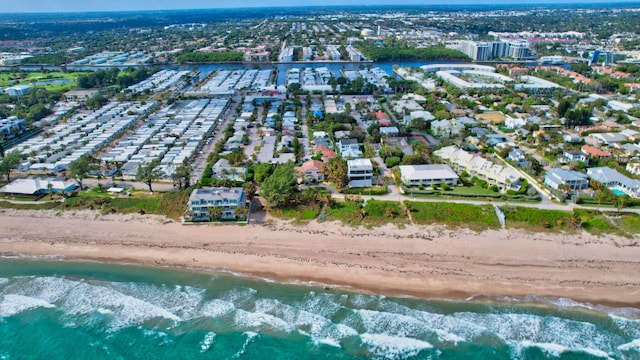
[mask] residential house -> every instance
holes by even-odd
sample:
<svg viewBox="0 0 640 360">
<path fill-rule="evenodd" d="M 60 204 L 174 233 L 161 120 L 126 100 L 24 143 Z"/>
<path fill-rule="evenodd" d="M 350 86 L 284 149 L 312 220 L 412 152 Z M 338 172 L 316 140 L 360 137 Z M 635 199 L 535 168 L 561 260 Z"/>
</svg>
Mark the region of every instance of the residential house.
<svg viewBox="0 0 640 360">
<path fill-rule="evenodd" d="M 343 158 L 350 159 L 348 158 L 355 159 L 362 157 L 362 152 L 360 149 L 360 145 L 357 139 L 344 138 L 339 141 L 339 147 L 340 153 Z"/>
<path fill-rule="evenodd" d="M 434 154 L 449 163 L 458 173 L 465 172 L 471 177 L 476 177 L 485 181 L 490 185 L 496 185 L 503 192 L 510 190 L 520 190 L 522 179 L 516 171 L 508 167 L 495 164 L 490 161 L 479 156 L 460 149 L 455 146 L 449 146 L 437 150 Z"/>
<path fill-rule="evenodd" d="M 20 119 L 16 116 L 11 116 L 5 119 L 0 119 L 0 138 L 5 137 L 3 138 L 8 139 L 19 134 L 20 134 L 26 130 L 26 122 L 24 119 Z"/>
<path fill-rule="evenodd" d="M 602 150 L 602 149 L 589 145 L 586 145 L 582 146 L 581 151 L 586 155 L 596 158 L 607 158 L 613 156 L 610 152 Z"/>
<path fill-rule="evenodd" d="M 347 175 L 349 180 L 349 187 L 371 187 L 373 183 L 373 167 L 372 163 L 370 159 L 356 159 L 354 160 L 348 160 L 347 163 L 348 171 Z"/>
<path fill-rule="evenodd" d="M 569 163 L 575 161 L 579 161 L 588 164 L 589 160 L 588 156 L 585 154 L 581 152 L 572 150 L 564 150 L 563 153 L 562 163 Z"/>
<path fill-rule="evenodd" d="M 304 162 L 300 167 L 296 168 L 297 173 L 305 180 L 315 182 L 320 182 L 324 181 L 325 177 L 324 172 L 324 163 L 320 161 L 316 160 L 309 160 Z"/>
<path fill-rule="evenodd" d="M 640 198 L 640 180 L 631 179 L 621 174 L 617 170 L 607 167 L 599 167 L 597 168 L 591 168 L 587 169 L 587 175 L 592 179 L 598 181 L 611 190 L 617 195 L 621 195 L 625 194 L 635 198 Z"/>
<path fill-rule="evenodd" d="M 577 143 L 581 142 L 581 137 L 578 135 L 569 133 L 565 133 L 563 136 L 563 138 L 564 142 L 571 143 Z"/>
<path fill-rule="evenodd" d="M 215 187 L 211 188 L 202 188 L 194 190 L 189 198 L 189 204 L 188 208 L 190 215 L 191 221 L 207 221 L 211 220 L 210 209 L 215 208 L 221 208 L 220 219 L 234 219 L 238 218 L 236 210 L 246 205 L 246 195 L 242 188 L 237 187 L 233 188 Z"/>
<path fill-rule="evenodd" d="M 429 187 L 434 185 L 439 186 L 446 184 L 450 186 L 456 186 L 459 182 L 459 177 L 448 165 L 442 164 L 436 164 L 432 165 L 405 165 L 399 166 L 402 182 L 407 186 L 422 186 Z"/>
<path fill-rule="evenodd" d="M 556 168 L 546 171 L 544 183 L 551 188 L 555 190 L 565 190 L 564 187 L 573 191 L 588 189 L 589 185 L 588 177 L 583 173 L 575 171 L 567 170 L 560 168 Z"/>
<path fill-rule="evenodd" d="M 328 160 L 337 156 L 337 153 L 331 150 L 325 145 L 320 145 L 316 146 L 315 151 L 316 154 L 320 154 L 321 157 L 323 162 L 327 162 Z"/>
<path fill-rule="evenodd" d="M 227 159 L 221 158 L 212 166 L 213 177 L 215 178 L 232 180 L 235 181 L 245 181 L 248 172 L 246 168 L 242 167 L 237 167 L 231 166 Z"/>
<path fill-rule="evenodd" d="M 454 120 L 441 120 L 439 121 L 433 121 L 431 124 L 431 128 L 433 135 L 444 138 L 448 138 L 460 135 L 464 130 L 466 126 L 462 125 Z"/>
<path fill-rule="evenodd" d="M 389 127 L 380 127 L 379 131 L 381 136 L 396 136 L 398 133 L 399 135 L 399 130 L 397 127 L 393 126 Z"/>
<path fill-rule="evenodd" d="M 595 139 L 600 143 L 605 145 L 621 143 L 621 142 L 628 141 L 628 139 L 626 135 L 621 133 L 593 133 L 588 136 Z"/>
<path fill-rule="evenodd" d="M 525 155 L 523 151 L 519 149 L 513 149 L 508 153 L 507 160 L 519 167 L 526 167 L 531 165 L 531 164 L 528 160 L 527 162 Z"/>
<path fill-rule="evenodd" d="M 36 196 L 52 193 L 68 193 L 77 189 L 79 187 L 74 182 L 58 180 L 51 178 L 26 178 L 22 179 L 16 179 L 11 182 L 0 189 L 0 193 L 6 194 Z"/>
<path fill-rule="evenodd" d="M 526 119 L 515 117 L 506 117 L 505 121 L 504 122 L 504 127 L 508 129 L 513 130 L 518 129 L 525 126 L 527 123 Z"/>
<path fill-rule="evenodd" d="M 626 167 L 626 169 L 629 173 L 640 176 L 640 163 L 638 162 L 634 162 L 636 163 L 628 163 Z"/>
</svg>

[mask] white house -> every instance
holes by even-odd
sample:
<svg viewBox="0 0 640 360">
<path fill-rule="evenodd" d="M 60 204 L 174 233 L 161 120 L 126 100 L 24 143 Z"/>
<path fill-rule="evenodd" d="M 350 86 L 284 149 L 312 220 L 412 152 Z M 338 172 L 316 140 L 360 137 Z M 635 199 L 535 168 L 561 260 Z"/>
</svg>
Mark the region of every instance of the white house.
<svg viewBox="0 0 640 360">
<path fill-rule="evenodd" d="M 625 194 L 635 198 L 640 198 L 640 180 L 631 179 L 621 174 L 617 170 L 607 167 L 600 167 L 596 168 L 591 168 L 587 169 L 587 175 L 592 179 L 598 181 L 614 192 L 617 195 Z"/>
<path fill-rule="evenodd" d="M 347 175 L 350 181 L 349 184 L 350 187 L 371 187 L 373 183 L 373 166 L 370 159 L 357 159 L 353 160 L 348 160 L 347 163 L 348 171 Z"/>
<path fill-rule="evenodd" d="M 246 204 L 246 196 L 242 188 L 231 188 L 213 187 L 211 188 L 201 188 L 193 191 L 189 199 L 189 208 L 190 216 L 192 221 L 207 221 L 211 220 L 211 216 L 209 212 L 209 208 L 221 208 L 220 218 L 225 219 L 237 219 L 236 210 Z"/>
<path fill-rule="evenodd" d="M 562 186 L 565 186 L 574 191 L 579 190 L 588 189 L 589 185 L 589 181 L 587 175 L 580 172 L 567 170 L 560 168 L 556 168 L 546 171 L 544 183 L 551 188 L 557 190 Z"/>
<path fill-rule="evenodd" d="M 350 159 L 348 158 L 355 159 L 362 157 L 362 152 L 360 149 L 360 145 L 357 139 L 348 139 L 344 138 L 339 141 L 340 152 L 341 156 L 345 158 Z"/>
<path fill-rule="evenodd" d="M 470 177 L 476 177 L 485 181 L 490 185 L 496 185 L 503 192 L 510 190 L 519 190 L 521 186 L 522 178 L 516 171 L 508 167 L 496 164 L 480 156 L 465 151 L 460 149 L 455 146 L 448 146 L 438 150 L 433 154 L 448 162 L 458 172 L 467 172 Z"/>
<path fill-rule="evenodd" d="M 505 128 L 513 130 L 518 129 L 525 126 L 527 124 L 527 120 L 522 118 L 514 117 L 516 118 L 507 116 L 505 119 L 504 124 Z"/>
<path fill-rule="evenodd" d="M 430 186 L 434 185 L 439 186 L 446 184 L 450 186 L 456 186 L 459 182 L 459 177 L 448 165 L 442 164 L 436 164 L 432 165 L 405 165 L 399 166 L 401 177 L 401 179 L 406 186 Z"/>
<path fill-rule="evenodd" d="M 439 121 L 433 121 L 431 124 L 431 129 L 434 135 L 443 138 L 447 138 L 460 135 L 462 131 L 464 131 L 465 127 L 459 123 L 454 120 L 441 120 Z"/>
<path fill-rule="evenodd" d="M 244 181 L 248 172 L 246 168 L 241 167 L 237 167 L 231 166 L 227 159 L 221 158 L 212 166 L 213 178 L 226 179 L 237 181 Z"/>
<path fill-rule="evenodd" d="M 574 161 L 579 161 L 588 164 L 589 161 L 588 156 L 583 153 L 579 151 L 569 150 L 564 150 L 563 153 L 563 159 L 562 159 L 564 163 L 568 163 Z"/>
</svg>

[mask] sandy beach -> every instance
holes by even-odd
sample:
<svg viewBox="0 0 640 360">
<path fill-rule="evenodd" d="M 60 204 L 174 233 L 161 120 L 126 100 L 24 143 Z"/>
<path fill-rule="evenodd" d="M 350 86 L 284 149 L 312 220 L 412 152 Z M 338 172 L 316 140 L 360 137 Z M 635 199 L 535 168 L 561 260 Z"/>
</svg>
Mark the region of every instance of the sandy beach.
<svg viewBox="0 0 640 360">
<path fill-rule="evenodd" d="M 571 235 L 495 230 L 478 233 L 467 230 L 452 231 L 440 226 L 407 226 L 401 229 L 392 225 L 371 229 L 346 227 L 336 223 L 311 223 L 300 227 L 276 220 L 254 225 L 206 225 L 188 226 L 157 216 L 132 214 L 101 215 L 92 211 L 67 212 L 0 210 L 0 253 L 35 256 L 58 255 L 70 259 L 169 266 L 194 267 L 243 273 L 284 281 L 311 281 L 383 294 L 416 296 L 424 298 L 466 298 L 470 296 L 549 297 L 564 297 L 584 302 L 614 306 L 640 307 L 640 246 L 635 240 L 615 237 L 597 237 L 587 234 Z"/>
</svg>

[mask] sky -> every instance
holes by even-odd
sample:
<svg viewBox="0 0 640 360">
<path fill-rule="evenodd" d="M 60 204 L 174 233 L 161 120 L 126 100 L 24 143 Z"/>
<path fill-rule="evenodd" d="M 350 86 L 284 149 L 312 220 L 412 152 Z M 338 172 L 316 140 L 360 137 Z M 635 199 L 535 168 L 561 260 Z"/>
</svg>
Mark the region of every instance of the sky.
<svg viewBox="0 0 640 360">
<path fill-rule="evenodd" d="M 224 8 L 294 6 L 327 6 L 350 5 L 398 5 L 402 4 L 413 5 L 423 5 L 486 4 L 488 0 L 401 0 L 397 1 L 389 0 L 235 0 L 231 1 L 211 0 L 84 0 L 0 0 L 0 13 L 31 12 L 75 12 L 108 11 L 154 10 L 177 9 Z M 605 0 L 526 0 L 522 1 L 506 0 L 492 0 L 490 4 L 557 3 L 596 3 L 608 2 Z M 638 0 L 618 0 L 615 2 L 638 2 Z"/>
</svg>

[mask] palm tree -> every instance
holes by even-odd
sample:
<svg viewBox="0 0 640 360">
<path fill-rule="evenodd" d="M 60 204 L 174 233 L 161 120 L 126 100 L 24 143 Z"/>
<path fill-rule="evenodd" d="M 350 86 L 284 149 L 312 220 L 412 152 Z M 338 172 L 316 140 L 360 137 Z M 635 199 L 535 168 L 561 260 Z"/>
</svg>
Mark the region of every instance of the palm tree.
<svg viewBox="0 0 640 360">
<path fill-rule="evenodd" d="M 209 214 L 211 220 L 219 220 L 222 214 L 222 208 L 220 207 L 209 207 L 207 210 Z"/>
</svg>

